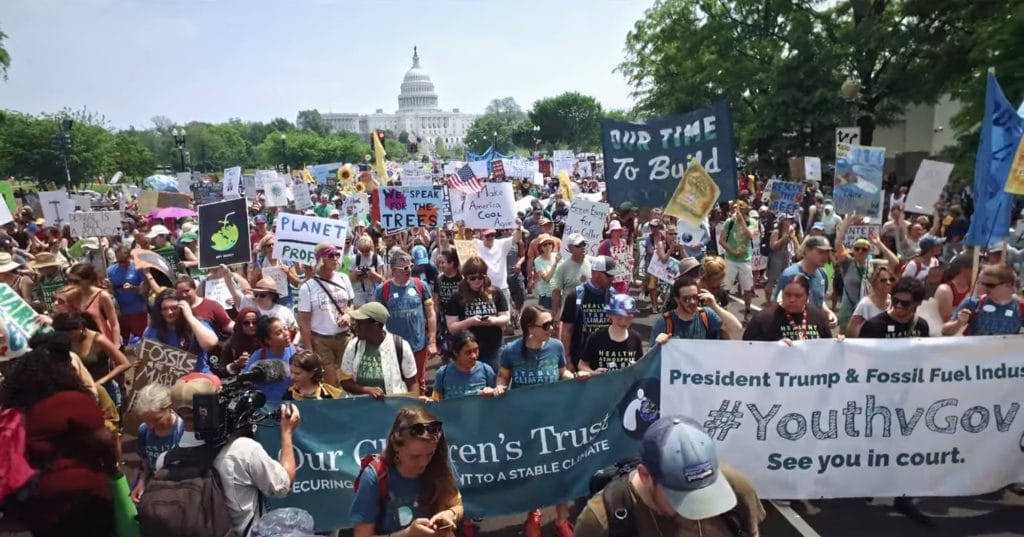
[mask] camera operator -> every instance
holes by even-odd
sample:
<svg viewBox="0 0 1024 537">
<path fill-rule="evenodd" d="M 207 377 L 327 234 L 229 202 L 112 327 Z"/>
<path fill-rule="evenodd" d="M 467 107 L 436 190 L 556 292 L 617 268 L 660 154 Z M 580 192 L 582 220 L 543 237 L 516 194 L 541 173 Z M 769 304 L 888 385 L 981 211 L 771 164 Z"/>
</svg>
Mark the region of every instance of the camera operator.
<svg viewBox="0 0 1024 537">
<path fill-rule="evenodd" d="M 292 446 L 292 434 L 300 422 L 299 411 L 293 404 L 281 404 L 280 411 L 281 448 L 278 462 L 273 460 L 258 442 L 245 436 L 231 438 L 217 450 L 212 465 L 219 475 L 224 497 L 224 502 L 230 515 L 230 522 L 239 536 L 245 537 L 262 513 L 261 495 L 280 498 L 289 495 L 296 476 L 296 463 Z M 191 449 L 197 452 L 208 443 L 197 438 L 193 412 L 193 400 L 196 395 L 216 394 L 217 389 L 209 379 L 201 378 L 187 381 L 180 380 L 171 388 L 171 398 L 174 409 L 184 421 L 185 430 L 178 447 L 161 455 L 157 462 L 157 472 L 161 470 L 168 458 L 181 459 L 183 454 L 179 451 Z"/>
</svg>

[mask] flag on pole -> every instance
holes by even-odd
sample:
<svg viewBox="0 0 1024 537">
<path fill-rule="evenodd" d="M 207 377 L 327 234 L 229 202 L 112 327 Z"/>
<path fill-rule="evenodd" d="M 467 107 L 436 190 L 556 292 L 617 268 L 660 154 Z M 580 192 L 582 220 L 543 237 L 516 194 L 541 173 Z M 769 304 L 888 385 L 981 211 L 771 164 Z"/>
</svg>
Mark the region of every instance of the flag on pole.
<svg viewBox="0 0 1024 537">
<path fill-rule="evenodd" d="M 385 160 L 386 152 L 381 142 L 377 131 L 373 130 L 373 146 L 375 157 L 375 163 L 374 168 L 377 173 L 380 184 L 384 185 L 390 183 L 389 177 Z"/>
<path fill-rule="evenodd" d="M 999 85 L 994 74 L 991 70 L 987 78 L 986 98 L 979 146 L 976 157 L 973 191 L 975 208 L 966 240 L 966 245 L 986 248 L 1008 236 L 1013 199 L 1005 189 L 1015 154 L 1024 132 L 1024 121 L 1007 99 Z"/>
<path fill-rule="evenodd" d="M 456 173 L 446 177 L 446 185 L 465 195 L 469 195 L 478 193 L 482 190 L 484 186 L 483 182 L 478 179 L 468 164 L 460 168 Z"/>
</svg>

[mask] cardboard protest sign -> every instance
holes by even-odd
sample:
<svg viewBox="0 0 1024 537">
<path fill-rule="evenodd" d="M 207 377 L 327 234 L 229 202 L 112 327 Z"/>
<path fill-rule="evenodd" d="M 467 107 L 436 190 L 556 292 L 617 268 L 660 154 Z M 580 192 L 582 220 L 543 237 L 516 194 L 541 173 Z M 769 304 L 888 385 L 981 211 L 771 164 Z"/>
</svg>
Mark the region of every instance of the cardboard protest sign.
<svg viewBox="0 0 1024 537">
<path fill-rule="evenodd" d="M 374 220 L 379 222 L 386 231 L 393 232 L 419 227 L 436 227 L 440 221 L 440 213 L 442 202 L 442 192 L 440 188 L 430 187 L 418 187 L 402 186 L 400 187 L 381 187 L 373 192 L 372 206 Z"/>
<path fill-rule="evenodd" d="M 472 257 L 479 257 L 479 252 L 477 248 L 475 240 L 455 240 L 454 243 L 460 264 L 463 263 L 468 259 Z"/>
<path fill-rule="evenodd" d="M 800 206 L 798 200 L 799 195 L 805 191 L 803 183 L 797 183 L 781 181 L 770 181 L 769 208 L 771 211 L 777 214 L 783 213 L 788 214 L 793 214 L 800 210 Z"/>
<path fill-rule="evenodd" d="M 885 148 L 877 147 L 852 146 L 848 157 L 837 160 L 833 200 L 837 214 L 856 214 L 881 219 L 882 213 L 883 172 L 885 159 Z"/>
<path fill-rule="evenodd" d="M 319 243 L 328 243 L 340 248 L 344 247 L 345 238 L 349 231 L 349 223 L 344 219 L 337 220 L 287 213 L 280 213 L 277 218 L 275 224 L 275 241 L 273 253 L 274 257 L 285 262 L 297 262 L 310 265 L 315 265 L 314 250 Z"/>
<path fill-rule="evenodd" d="M 289 284 L 286 269 L 279 267 L 267 267 L 262 269 L 262 276 L 272 279 L 275 283 L 276 288 L 279 296 L 289 296 Z"/>
<path fill-rule="evenodd" d="M 788 162 L 789 164 L 789 180 L 796 182 L 801 182 L 805 180 L 806 176 L 806 169 L 804 163 L 804 157 L 791 157 Z"/>
<path fill-rule="evenodd" d="M 192 193 L 196 206 L 211 203 L 215 203 L 224 199 L 223 188 L 219 183 L 205 183 L 199 182 L 192 185 Z"/>
<path fill-rule="evenodd" d="M 348 195 L 344 200 L 341 211 L 343 218 L 349 221 L 350 228 L 354 228 L 357 225 L 367 223 L 370 213 L 370 205 L 368 195 L 364 193 L 354 193 Z"/>
<path fill-rule="evenodd" d="M 683 115 L 662 118 L 639 124 L 608 119 L 602 120 L 602 142 L 604 158 L 604 176 L 608 186 L 608 200 L 614 207 L 628 201 L 640 207 L 666 207 L 691 158 L 696 159 L 718 185 L 721 201 L 736 199 L 737 192 L 735 144 L 730 110 L 725 102 L 721 102 L 708 109 L 697 110 Z"/>
<path fill-rule="evenodd" d="M 569 213 L 564 221 L 563 239 L 567 239 L 571 235 L 578 232 L 587 240 L 587 250 L 590 255 L 596 255 L 598 246 L 603 239 L 603 232 L 606 220 L 610 214 L 610 205 L 605 203 L 576 199 L 569 205 Z M 561 255 L 563 259 L 570 257 L 567 240 L 563 240 L 561 244 Z"/>
<path fill-rule="evenodd" d="M 273 177 L 265 176 L 263 182 L 263 188 L 266 198 L 266 206 L 271 207 L 284 206 L 288 204 L 288 178 L 283 175 L 279 175 L 275 173 Z"/>
<path fill-rule="evenodd" d="M 0 347 L 0 356 L 7 357 L 16 357 L 28 351 L 28 340 L 40 327 L 37 322 L 38 314 L 10 285 L 0 285 L 0 321 L 6 329 L 8 339 L 6 343 L 6 352 Z"/>
<path fill-rule="evenodd" d="M 934 210 L 934 205 L 940 198 L 941 194 L 947 183 L 953 168 L 953 164 L 925 159 L 921 162 L 904 203 L 904 207 L 907 212 L 930 215 Z"/>
<path fill-rule="evenodd" d="M 68 215 L 69 218 L 68 223 L 73 234 L 77 237 L 93 237 L 116 236 L 120 234 L 121 230 L 121 215 L 120 211 L 98 211 L 96 212 L 76 212 Z"/>
<path fill-rule="evenodd" d="M 301 181 L 293 182 L 291 191 L 294 199 L 293 203 L 296 209 L 302 211 L 312 207 L 313 203 L 310 191 L 310 187 L 311 186 Z"/>
<path fill-rule="evenodd" d="M 514 211 L 515 201 L 512 183 L 504 182 L 502 183 L 485 183 L 484 188 L 476 194 L 466 195 L 456 191 L 450 191 L 453 213 L 455 220 L 464 222 L 466 227 L 472 229 L 514 229 L 516 216 Z"/>
<path fill-rule="evenodd" d="M 685 172 L 668 204 L 665 208 L 664 214 L 677 217 L 694 225 L 698 225 L 705 220 L 719 199 L 720 193 L 718 185 L 699 163 L 693 162 Z"/>
<path fill-rule="evenodd" d="M 670 258 L 669 263 L 663 263 L 657 255 L 652 255 L 651 260 L 647 268 L 647 274 L 654 276 L 663 282 L 673 284 L 679 276 L 679 262 Z"/>
<path fill-rule="evenodd" d="M 68 216 L 74 209 L 73 204 L 64 189 L 56 191 L 46 191 L 38 192 L 39 201 L 42 208 L 42 214 L 48 225 L 63 226 L 68 220 Z"/>
<path fill-rule="evenodd" d="M 148 339 L 143 339 L 139 345 L 137 353 L 138 359 L 135 364 L 134 375 L 130 382 L 126 382 L 127 408 L 126 415 L 132 414 L 138 393 L 143 387 L 152 384 L 170 387 L 180 378 L 196 370 L 197 356 L 181 349 Z"/>
<path fill-rule="evenodd" d="M 199 268 L 204 269 L 216 267 L 222 264 L 228 265 L 248 262 L 251 258 L 251 247 L 249 239 L 249 223 L 245 198 L 237 198 L 198 207 L 199 233 Z"/>
</svg>

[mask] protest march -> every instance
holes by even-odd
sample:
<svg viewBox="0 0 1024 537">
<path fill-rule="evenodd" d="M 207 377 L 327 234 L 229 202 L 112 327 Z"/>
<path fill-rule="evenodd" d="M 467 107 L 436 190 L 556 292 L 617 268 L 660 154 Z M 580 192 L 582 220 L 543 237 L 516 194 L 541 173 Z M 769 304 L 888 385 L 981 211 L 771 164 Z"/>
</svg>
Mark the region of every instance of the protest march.
<svg viewBox="0 0 1024 537">
<path fill-rule="evenodd" d="M 681 0 L 665 0 L 648 9 L 627 36 L 623 75 L 636 90 L 631 111 L 598 107 L 586 123 L 578 118 L 584 94 L 560 95 L 576 115 L 546 116 L 543 98 L 526 114 L 511 98 L 495 100 L 483 116 L 440 108 L 422 46 L 414 48 L 394 114 L 299 113 L 298 120 L 262 124 L 253 141 L 223 132 L 244 122 L 161 124 L 144 136 L 94 125 L 83 114 L 46 117 L 48 147 L 40 157 L 14 125 L 30 116 L 0 110 L 0 217 L 0 536 L 305 536 L 405 537 L 507 535 L 534 537 L 1006 534 L 1021 530 L 996 516 L 973 529 L 952 517 L 984 500 L 1006 519 L 1018 516 L 1024 493 L 1024 105 L 1017 73 L 974 69 L 972 81 L 943 93 L 980 117 L 970 128 L 933 108 L 925 125 L 910 127 L 920 111 L 875 122 L 864 74 L 850 74 L 839 101 L 860 115 L 822 114 L 826 119 L 779 118 L 777 139 L 807 143 L 766 143 L 758 92 L 812 92 L 797 85 L 739 93 L 641 75 L 675 44 L 637 46 L 667 25 L 700 26 L 735 15 Z M 0 31 L 0 73 L 15 78 L 24 44 Z M 88 137 L 109 136 L 109 155 L 86 166 Z M 492 80 L 542 71 L 495 63 Z M 319 85 L 319 73 L 296 60 L 304 74 L 289 83 Z M 971 168 L 939 141 L 969 145 Z M 374 87 L 361 64 L 345 75 Z M 128 162 L 136 144 L 150 154 L 143 164 Z M 858 519 L 864 528 L 837 528 L 835 521 Z M 210 50 L 223 65 L 239 58 Z M 231 153 L 234 137 L 250 156 Z M 176 80 L 184 96 L 194 81 Z M 292 88 L 274 98 L 299 99 Z"/>
</svg>

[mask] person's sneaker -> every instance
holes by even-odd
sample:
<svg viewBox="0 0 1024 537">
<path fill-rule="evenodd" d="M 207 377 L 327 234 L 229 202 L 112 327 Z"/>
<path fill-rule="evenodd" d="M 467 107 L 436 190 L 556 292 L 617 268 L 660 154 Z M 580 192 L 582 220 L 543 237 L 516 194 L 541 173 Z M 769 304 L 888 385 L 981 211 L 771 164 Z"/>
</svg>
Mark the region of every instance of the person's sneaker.
<svg viewBox="0 0 1024 537">
<path fill-rule="evenodd" d="M 541 528 L 542 514 L 541 510 L 534 510 L 529 512 L 524 526 L 524 533 L 525 537 L 541 537 Z"/>
<path fill-rule="evenodd" d="M 894 498 L 893 508 L 898 512 L 910 519 L 922 525 L 930 526 L 934 524 L 931 518 L 923 513 L 914 503 L 912 498 L 906 497 Z"/>
<path fill-rule="evenodd" d="M 555 533 L 559 537 L 574 537 L 574 529 L 572 524 L 567 520 L 557 520 L 554 524 Z"/>
</svg>

